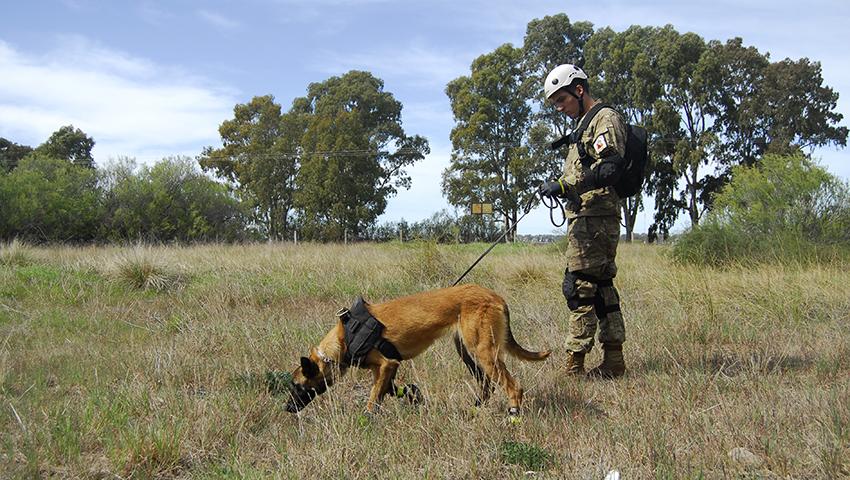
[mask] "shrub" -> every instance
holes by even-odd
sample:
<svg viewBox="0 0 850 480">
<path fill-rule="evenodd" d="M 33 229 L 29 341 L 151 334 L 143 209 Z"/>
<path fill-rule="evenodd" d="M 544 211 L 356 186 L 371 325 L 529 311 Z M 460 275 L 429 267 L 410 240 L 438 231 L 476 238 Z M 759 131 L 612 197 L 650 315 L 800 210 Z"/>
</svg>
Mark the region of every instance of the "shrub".
<svg viewBox="0 0 850 480">
<path fill-rule="evenodd" d="M 104 237 L 110 240 L 138 240 L 167 242 L 171 241 L 190 242 L 216 240 L 235 241 L 244 238 L 245 216 L 241 210 L 238 201 L 230 195 L 225 186 L 202 175 L 189 157 L 168 157 L 151 167 L 144 167 L 136 174 L 132 174 L 135 164 L 119 163 L 109 166 L 102 176 L 108 188 L 106 196 L 107 216 L 103 230 Z"/>
<path fill-rule="evenodd" d="M 94 240 L 102 212 L 101 198 L 94 169 L 72 164 L 65 160 L 34 154 L 22 160 L 11 173 L 0 175 L 0 239 L 7 240 L 18 238 L 38 243 L 45 242 L 81 242 Z"/>
<path fill-rule="evenodd" d="M 714 208 L 700 225 L 691 228 L 681 235 L 672 251 L 674 257 L 682 261 L 711 265 L 754 262 L 804 263 L 833 261 L 837 258 L 846 258 L 850 250 L 850 186 L 802 155 L 782 156 L 768 155 L 754 168 L 740 166 L 733 169 L 733 179 L 716 198 Z"/>
</svg>

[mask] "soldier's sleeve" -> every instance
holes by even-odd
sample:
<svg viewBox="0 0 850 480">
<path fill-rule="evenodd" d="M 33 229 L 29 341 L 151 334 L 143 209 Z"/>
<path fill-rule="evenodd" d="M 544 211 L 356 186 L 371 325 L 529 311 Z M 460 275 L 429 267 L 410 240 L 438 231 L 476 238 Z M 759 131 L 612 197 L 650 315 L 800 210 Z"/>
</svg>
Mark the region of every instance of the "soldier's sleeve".
<svg viewBox="0 0 850 480">
<path fill-rule="evenodd" d="M 582 137 L 586 153 L 595 161 L 589 166 L 593 169 L 602 159 L 618 154 L 622 155 L 625 153 L 626 133 L 625 123 L 620 115 L 614 109 L 606 108 L 598 112 Z M 585 177 L 587 171 L 582 168 L 578 168 L 567 180 L 570 192 L 581 194 L 589 190 Z"/>
<path fill-rule="evenodd" d="M 625 123 L 620 115 L 612 109 L 607 108 L 600 111 L 594 119 L 593 126 L 591 135 L 587 139 L 586 150 L 591 157 L 598 161 L 604 158 L 618 154 L 622 156 L 625 152 L 626 134 Z"/>
</svg>

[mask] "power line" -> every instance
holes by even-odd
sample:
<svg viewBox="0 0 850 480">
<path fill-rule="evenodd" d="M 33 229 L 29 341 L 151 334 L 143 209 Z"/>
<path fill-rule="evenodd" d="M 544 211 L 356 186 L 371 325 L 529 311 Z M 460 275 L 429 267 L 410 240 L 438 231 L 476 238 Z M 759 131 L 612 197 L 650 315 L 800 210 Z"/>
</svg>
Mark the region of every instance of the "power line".
<svg viewBox="0 0 850 480">
<path fill-rule="evenodd" d="M 372 150 L 374 149 L 354 150 L 324 151 L 302 152 L 298 153 L 294 152 L 255 153 L 242 153 L 235 155 L 229 155 L 218 157 L 258 159 L 299 158 L 308 156 L 331 157 L 346 157 L 369 156 L 385 156 L 404 155 L 422 153 L 414 148 L 402 148 L 393 152 Z"/>
</svg>

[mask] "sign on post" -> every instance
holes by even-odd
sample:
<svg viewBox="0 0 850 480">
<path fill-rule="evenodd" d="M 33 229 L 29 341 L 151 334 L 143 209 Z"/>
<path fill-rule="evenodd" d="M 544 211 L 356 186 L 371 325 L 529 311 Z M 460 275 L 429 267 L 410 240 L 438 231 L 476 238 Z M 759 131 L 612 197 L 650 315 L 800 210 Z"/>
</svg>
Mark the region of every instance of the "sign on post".
<svg viewBox="0 0 850 480">
<path fill-rule="evenodd" d="M 492 214 L 492 203 L 472 203 L 472 214 Z"/>
</svg>

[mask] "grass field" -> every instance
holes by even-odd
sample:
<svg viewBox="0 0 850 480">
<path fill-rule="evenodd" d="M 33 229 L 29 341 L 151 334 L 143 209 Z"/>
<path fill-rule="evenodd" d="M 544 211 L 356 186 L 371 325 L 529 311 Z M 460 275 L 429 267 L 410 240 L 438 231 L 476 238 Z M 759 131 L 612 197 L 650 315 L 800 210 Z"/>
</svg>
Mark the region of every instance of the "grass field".
<svg viewBox="0 0 850 480">
<path fill-rule="evenodd" d="M 675 264 L 660 246 L 621 244 L 617 282 L 627 324 L 627 377 L 613 381 L 572 380 L 562 377 L 567 310 L 561 291 L 564 255 L 556 246 L 499 245 L 464 279 L 494 289 L 510 304 L 514 337 L 529 350 L 552 348 L 555 353 L 543 365 L 508 360 L 508 366 L 527 392 L 522 422 L 508 423 L 504 393 L 498 390 L 488 405 L 474 409 L 475 385 L 448 341 L 401 366 L 399 382 L 418 384 L 426 399 L 420 407 L 389 397 L 377 416 L 363 415 L 370 376 L 355 370 L 298 415 L 286 413 L 275 383 L 335 323 L 334 313 L 361 293 L 370 304 L 450 285 L 489 245 L 439 246 L 431 243 L 334 245 L 266 244 L 232 246 L 39 248 L 16 244 L 0 246 L 0 478 L 556 478 L 601 479 L 615 469 L 626 479 L 731 478 L 825 479 L 850 477 L 850 273 L 848 265 L 708 269 Z M 595 348 L 587 362 L 595 366 L 602 354 Z"/>
</svg>

